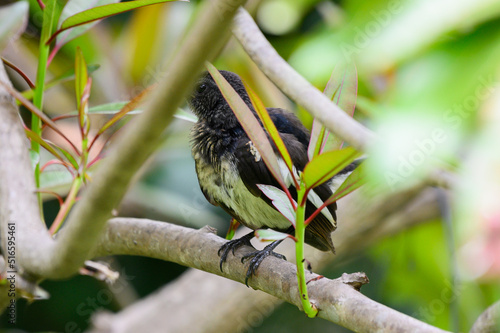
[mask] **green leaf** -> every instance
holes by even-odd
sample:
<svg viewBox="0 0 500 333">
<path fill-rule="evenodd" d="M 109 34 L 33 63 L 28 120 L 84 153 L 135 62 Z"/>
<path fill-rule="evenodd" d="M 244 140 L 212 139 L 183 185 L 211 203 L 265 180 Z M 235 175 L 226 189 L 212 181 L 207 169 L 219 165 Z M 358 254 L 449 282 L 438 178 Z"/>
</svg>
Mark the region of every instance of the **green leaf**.
<svg viewBox="0 0 500 333">
<path fill-rule="evenodd" d="M 84 129 L 89 126 L 87 118 L 88 109 L 89 87 L 90 83 L 87 70 L 87 66 L 81 49 L 77 47 L 75 59 L 75 91 L 77 103 L 77 107 L 79 116 L 79 125 L 83 133 Z"/>
<path fill-rule="evenodd" d="M 55 0 L 49 0 L 46 2 L 46 6 L 43 12 L 43 17 L 42 34 L 40 38 L 41 41 L 45 41 L 43 44 L 47 45 L 53 32 L 57 26 L 57 22 L 61 12 L 59 9 L 59 1 Z"/>
<path fill-rule="evenodd" d="M 68 18 L 80 12 L 96 7 L 110 4 L 119 2 L 121 0 L 69 0 L 66 4 L 62 12 L 59 21 L 59 25 Z M 79 36 L 84 33 L 99 22 L 95 21 L 87 24 L 81 25 L 72 29 L 69 29 L 58 35 L 56 41 L 56 48 L 59 48 L 66 43 Z"/>
<path fill-rule="evenodd" d="M 16 40 L 25 29 L 28 19 L 29 6 L 28 2 L 22 1 L 10 5 L 4 6 L 0 8 L 0 52 L 4 49 L 10 41 Z"/>
<path fill-rule="evenodd" d="M 325 201 L 325 205 L 329 205 L 334 202 L 338 200 L 351 193 L 366 183 L 365 170 L 365 164 L 361 163 L 346 179 L 337 189 L 332 195 L 332 196 Z"/>
<path fill-rule="evenodd" d="M 340 65 L 334 70 L 325 90 L 325 94 L 330 97 L 331 96 L 332 101 L 348 114 L 352 117 L 354 113 L 356 104 L 358 85 L 357 71 L 354 63 L 350 62 L 349 63 Z M 325 131 L 325 136 L 321 152 L 340 149 L 343 143 L 341 139 L 334 134 L 327 131 Z"/>
<path fill-rule="evenodd" d="M 174 1 L 176 0 L 137 0 L 135 1 L 123 2 L 104 5 L 89 9 L 75 14 L 69 17 L 62 23 L 60 27 L 50 38 L 49 43 L 58 35 L 65 30 L 89 23 L 98 20 L 111 16 L 142 7 L 167 2 Z"/>
<path fill-rule="evenodd" d="M 29 129 L 25 128 L 25 132 L 28 138 L 33 141 L 37 142 L 39 145 L 43 147 L 55 157 L 62 162 L 66 162 L 65 157 L 64 159 L 63 154 L 66 158 L 72 165 L 77 171 L 78 167 L 78 164 L 72 155 L 63 149 L 59 147 L 51 145 L 50 143 L 42 138 L 37 134 Z"/>
<path fill-rule="evenodd" d="M 278 150 L 289 170 L 290 174 L 293 178 L 294 173 L 293 170 L 293 163 L 285 145 L 275 125 L 269 115 L 263 103 L 260 99 L 251 88 L 245 85 L 248 94 L 251 100 L 252 104 L 264 126 Z M 294 178 L 295 186 L 298 187 L 298 183 Z"/>
<path fill-rule="evenodd" d="M 40 161 L 40 157 L 39 153 L 31 149 L 30 148 L 29 152 L 31 164 L 33 171 L 36 167 L 36 166 Z"/>
<path fill-rule="evenodd" d="M 266 134 L 250 109 L 232 87 L 212 64 L 206 62 L 206 66 L 223 95 L 254 145 L 270 171 L 283 188 L 287 188 L 282 177 L 276 156 Z"/>
<path fill-rule="evenodd" d="M 358 157 L 362 154 L 351 147 L 344 148 L 346 149 L 332 151 L 324 153 L 313 158 L 313 160 L 308 163 L 304 169 L 302 176 L 304 182 L 307 188 L 313 188 L 327 181 L 347 166 Z"/>
<path fill-rule="evenodd" d="M 198 119 L 193 113 L 189 112 L 186 111 L 182 109 L 178 109 L 174 115 L 177 119 L 179 119 L 195 123 L 199 120 Z"/>
<path fill-rule="evenodd" d="M 288 238 L 290 238 L 296 241 L 295 237 L 291 235 L 273 230 L 271 229 L 260 229 L 255 231 L 255 237 L 261 241 L 273 241 L 282 240 Z"/>
<path fill-rule="evenodd" d="M 271 199 L 272 203 L 279 212 L 290 221 L 291 224 L 295 226 L 296 217 L 294 208 L 293 208 L 287 195 L 282 190 L 270 185 L 261 184 L 257 184 L 258 188 L 270 199 Z M 294 206 L 297 206 L 296 201 Z"/>
<path fill-rule="evenodd" d="M 337 64 L 332 72 L 330 79 L 323 93 L 327 96 L 344 111 L 352 116 L 354 112 L 356 103 L 358 83 L 356 67 L 351 62 L 344 64 Z M 327 130 L 320 122 L 314 119 L 308 151 L 309 160 L 325 151 L 340 149 L 342 145 L 343 141 L 335 135 Z"/>
<path fill-rule="evenodd" d="M 54 171 L 45 171 L 41 173 L 40 178 L 40 188 L 47 189 L 52 189 L 58 187 L 69 187 L 69 186 L 73 180 L 73 177 L 69 171 L 65 170 L 58 170 Z"/>
<path fill-rule="evenodd" d="M 157 84 L 154 84 L 145 89 L 122 107 L 119 112 L 115 113 L 115 115 L 103 125 L 97 134 L 97 136 L 101 135 L 105 131 L 121 119 L 126 115 L 134 110 Z"/>
</svg>

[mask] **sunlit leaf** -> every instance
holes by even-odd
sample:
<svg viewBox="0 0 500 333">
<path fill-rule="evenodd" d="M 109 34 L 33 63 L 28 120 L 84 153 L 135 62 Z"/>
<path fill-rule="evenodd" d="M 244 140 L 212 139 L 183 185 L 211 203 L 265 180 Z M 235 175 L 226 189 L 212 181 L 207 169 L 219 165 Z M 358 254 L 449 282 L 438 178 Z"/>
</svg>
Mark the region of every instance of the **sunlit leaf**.
<svg viewBox="0 0 500 333">
<path fill-rule="evenodd" d="M 58 0 L 49 0 L 44 4 L 46 4 L 45 8 L 43 12 L 42 35 L 40 36 L 40 40 L 45 42 L 46 45 L 50 37 L 57 26 L 58 19 L 61 13 L 59 9 L 60 4 Z"/>
<path fill-rule="evenodd" d="M 271 229 L 260 229 L 255 231 L 255 237 L 261 241 L 275 241 L 282 240 L 288 238 L 290 238 L 296 241 L 295 237 L 291 235 L 273 230 Z"/>
<path fill-rule="evenodd" d="M 88 108 L 88 115 L 115 115 L 121 111 L 129 102 L 116 102 L 112 103 L 108 103 Z M 187 121 L 193 123 L 195 123 L 198 119 L 195 115 L 190 112 L 184 110 L 179 108 L 174 115 L 175 118 Z M 53 118 L 53 121 L 64 119 L 73 118 L 78 117 L 78 111 L 73 111 L 66 114 Z M 139 114 L 143 112 L 141 109 L 134 109 L 127 112 L 126 115 L 135 115 Z"/>
<path fill-rule="evenodd" d="M 53 189 L 57 187 L 69 187 L 72 181 L 73 181 L 73 177 L 69 171 L 65 170 L 58 170 L 52 171 L 45 171 L 41 173 L 40 178 L 40 188 L 47 189 Z"/>
<path fill-rule="evenodd" d="M 313 158 L 313 160 L 308 163 L 304 169 L 302 176 L 304 182 L 307 188 L 313 188 L 327 181 L 336 174 L 347 166 L 358 157 L 362 155 L 352 147 L 349 147 L 344 149 L 327 152 Z"/>
<path fill-rule="evenodd" d="M 366 183 L 365 170 L 365 164 L 361 163 L 345 180 L 337 189 L 333 195 L 325 201 L 325 205 L 328 205 L 340 199 L 356 190 Z"/>
<path fill-rule="evenodd" d="M 88 100 L 90 91 L 90 82 L 87 70 L 87 66 L 81 49 L 77 47 L 75 59 L 75 92 L 77 104 L 77 108 L 79 116 L 79 125 L 83 133 L 85 127 L 88 127 L 87 112 L 88 114 Z"/>
<path fill-rule="evenodd" d="M 111 16 L 128 11 L 141 7 L 162 3 L 167 2 L 174 1 L 176 0 L 137 0 L 126 2 L 114 3 L 96 7 L 77 13 L 69 17 L 63 22 L 59 28 L 50 38 L 49 43 L 58 35 L 65 30 L 99 20 Z"/>
<path fill-rule="evenodd" d="M 156 85 L 154 84 L 145 89 L 122 107 L 119 112 L 115 113 L 115 115 L 103 125 L 97 134 L 96 138 L 97 137 L 121 119 L 130 112 L 136 109 L 137 107 Z"/>
<path fill-rule="evenodd" d="M 261 184 L 257 184 L 258 188 L 270 199 L 271 199 L 272 203 L 279 212 L 289 220 L 291 224 L 295 226 L 295 211 L 290 202 L 290 201 L 285 192 L 282 191 L 282 190 L 270 185 Z"/>
<path fill-rule="evenodd" d="M 275 125 L 269 115 L 263 103 L 260 99 L 250 87 L 245 86 L 251 100 L 252 104 L 264 126 L 278 150 L 288 168 L 291 175 L 294 175 L 293 168 L 293 163 L 286 147 Z M 294 180 L 294 181 L 298 188 L 298 183 Z"/>
<path fill-rule="evenodd" d="M 336 65 L 325 88 L 324 93 L 328 97 L 343 110 L 352 116 L 355 110 L 358 82 L 356 69 L 353 63 L 341 63 Z M 322 152 L 340 149 L 342 145 L 343 141 L 335 135 L 327 130 L 316 118 L 313 123 L 308 151 L 309 160 Z"/>
<path fill-rule="evenodd" d="M 22 1 L 9 5 L 0 7 L 0 52 L 6 47 L 8 43 L 18 38 L 25 28 L 28 20 L 28 12 L 29 6 L 28 2 Z"/>
<path fill-rule="evenodd" d="M 257 149 L 269 170 L 280 184 L 283 188 L 287 188 L 283 180 L 277 160 L 272 147 L 263 129 L 252 112 L 238 94 L 237 94 L 232 87 L 212 64 L 206 62 L 206 67 L 214 79 L 217 85 L 247 134 Z"/>
<path fill-rule="evenodd" d="M 119 2 L 121 0 L 69 0 L 66 4 L 61 14 L 59 21 L 60 24 L 68 18 L 80 12 L 96 7 Z M 95 21 L 90 23 L 78 26 L 72 29 L 69 29 L 58 35 L 56 41 L 56 45 L 55 47 L 59 49 L 62 45 L 68 42 L 84 33 L 99 22 Z"/>
<path fill-rule="evenodd" d="M 149 71 L 154 60 L 157 49 L 161 42 L 159 36 L 157 27 L 161 27 L 164 19 L 164 11 L 158 10 L 157 6 L 149 6 L 136 9 L 129 21 L 128 29 L 125 30 L 122 37 L 127 43 L 126 47 L 127 51 L 123 56 L 123 69 L 130 77 L 135 82 L 141 82 L 144 77 L 144 73 Z"/>
<path fill-rule="evenodd" d="M 325 89 L 325 95 L 331 98 L 334 103 L 338 105 L 341 109 L 352 117 L 353 116 L 356 104 L 358 84 L 357 71 L 353 62 L 338 64 L 333 72 L 329 81 Z M 338 137 L 335 134 L 325 131 L 325 135 L 322 147 L 321 152 L 339 149 L 341 148 L 343 141 Z"/>
<path fill-rule="evenodd" d="M 179 119 L 195 123 L 199 120 L 198 119 L 193 113 L 189 112 L 186 111 L 182 109 L 178 109 L 174 115 L 177 119 Z"/>
</svg>

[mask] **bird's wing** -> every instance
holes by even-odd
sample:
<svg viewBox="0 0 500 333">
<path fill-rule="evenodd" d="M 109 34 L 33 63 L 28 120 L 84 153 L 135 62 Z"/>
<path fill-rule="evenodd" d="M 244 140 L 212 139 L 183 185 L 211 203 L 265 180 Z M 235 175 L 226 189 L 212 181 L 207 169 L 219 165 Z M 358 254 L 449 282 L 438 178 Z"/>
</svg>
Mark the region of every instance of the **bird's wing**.
<svg viewBox="0 0 500 333">
<path fill-rule="evenodd" d="M 256 184 L 270 185 L 281 188 L 268 169 L 248 137 L 244 135 L 237 143 L 235 154 L 238 171 L 243 182 L 247 188 L 252 194 L 261 198 L 269 205 L 274 208 L 270 199 L 264 196 Z M 281 136 L 297 170 L 303 170 L 308 160 L 307 155 L 307 147 L 309 139 L 309 133 L 295 115 L 280 109 L 269 109 L 269 113 Z M 315 218 L 306 229 L 306 242 L 311 245 L 323 251 L 334 250 L 330 234 L 336 229 L 336 205 L 332 204 Z M 312 214 L 320 204 L 326 200 L 332 193 L 327 184 L 323 184 L 315 188 L 308 197 L 308 202 L 306 206 L 306 218 Z M 283 177 L 289 179 L 287 185 L 292 196 L 296 199 L 297 193 L 291 177 Z M 281 168 L 282 175 L 289 174 L 284 162 L 278 157 Z M 275 147 L 275 154 L 280 155 Z"/>
</svg>

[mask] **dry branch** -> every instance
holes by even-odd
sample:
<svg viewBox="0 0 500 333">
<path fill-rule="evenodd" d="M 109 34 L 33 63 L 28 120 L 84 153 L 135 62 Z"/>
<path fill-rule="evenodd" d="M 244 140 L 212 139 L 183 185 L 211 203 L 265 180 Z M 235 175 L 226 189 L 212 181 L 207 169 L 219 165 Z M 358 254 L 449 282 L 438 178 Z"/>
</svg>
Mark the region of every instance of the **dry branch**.
<svg viewBox="0 0 500 333">
<path fill-rule="evenodd" d="M 116 315 L 97 316 L 96 331 L 121 332 L 143 331 L 155 325 L 168 325 L 172 332 L 199 331 L 232 331 L 242 329 L 242 325 L 253 323 L 248 314 L 262 318 L 269 311 L 274 310 L 276 302 L 262 293 L 253 291 L 226 280 L 191 271 L 173 285 L 168 286 L 158 294 L 136 304 Z M 247 269 L 239 260 L 250 248 L 238 251 L 236 257 L 230 256 L 223 273 L 219 271 L 217 251 L 223 241 L 206 228 L 199 231 L 173 225 L 146 220 L 128 219 L 113 219 L 95 255 L 122 254 L 142 255 L 170 261 L 199 269 L 243 283 Z M 419 194 L 415 189 L 397 197 L 407 200 L 389 200 L 365 206 L 365 212 L 355 208 L 362 196 L 347 198 L 341 203 L 339 219 L 345 221 L 333 235 L 339 255 L 335 259 L 347 258 L 374 241 L 412 225 L 435 217 L 440 213 L 435 203 L 435 193 L 429 189 Z M 319 316 L 359 332 L 371 332 L 375 330 L 390 332 L 442 331 L 370 300 L 340 280 L 331 280 L 324 278 L 309 284 L 311 298 L 321 309 Z M 263 291 L 300 307 L 294 264 L 270 257 L 263 262 L 258 275 L 250 280 L 250 286 Z M 318 269 L 335 258 L 315 251 L 307 253 L 307 258 L 311 260 L 314 268 Z M 245 303 L 241 313 L 228 320 L 228 311 L 243 299 Z M 187 306 L 190 317 L 195 313 L 200 315 L 195 324 L 183 315 Z M 209 317 L 201 314 L 208 308 L 212 309 Z M 308 279 L 315 278 L 317 274 L 309 274 Z M 383 213 L 369 215 L 376 210 Z"/>
</svg>

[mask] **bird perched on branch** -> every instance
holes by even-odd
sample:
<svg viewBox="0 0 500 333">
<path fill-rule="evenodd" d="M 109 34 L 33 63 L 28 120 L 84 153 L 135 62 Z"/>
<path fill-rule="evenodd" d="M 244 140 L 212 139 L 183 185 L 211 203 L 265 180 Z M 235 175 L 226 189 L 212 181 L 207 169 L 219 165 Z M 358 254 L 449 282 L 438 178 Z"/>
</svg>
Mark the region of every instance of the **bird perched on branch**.
<svg viewBox="0 0 500 333">
<path fill-rule="evenodd" d="M 278 212 L 269 199 L 262 193 L 256 184 L 266 184 L 280 188 L 279 184 L 274 178 L 262 159 L 256 157 L 253 144 L 236 117 L 210 74 L 206 71 L 198 82 L 189 103 L 198 120 L 191 131 L 192 147 L 192 154 L 195 161 L 197 175 L 200 187 L 207 200 L 212 204 L 221 207 L 237 221 L 253 230 L 267 228 L 288 233 L 294 235 L 294 228 L 288 220 Z M 278 108 L 266 108 L 282 138 L 296 169 L 303 170 L 308 161 L 307 150 L 310 136 L 309 132 L 294 114 Z M 336 204 L 333 203 L 321 211 L 305 229 L 305 242 L 322 251 L 335 251 L 330 234 L 336 229 Z M 336 189 L 355 168 L 357 164 L 351 164 L 327 182 L 314 188 L 308 197 L 313 196 L 319 197 L 322 203 L 330 197 Z M 245 283 L 255 273 L 262 260 L 269 255 L 285 257 L 272 251 L 282 241 L 275 241 L 262 250 L 253 252 L 243 257 L 242 261 L 250 259 Z M 223 76 L 257 117 L 246 90 L 239 76 L 231 72 L 220 70 Z M 252 232 L 242 237 L 228 242 L 219 249 L 221 271 L 229 253 L 243 245 L 251 246 L 250 241 L 254 236 Z M 287 168 L 274 146 L 284 179 L 291 179 Z M 309 199 L 306 206 L 306 219 L 318 208 Z M 287 185 L 292 196 L 297 195 L 293 182 L 289 181 Z"/>
</svg>

